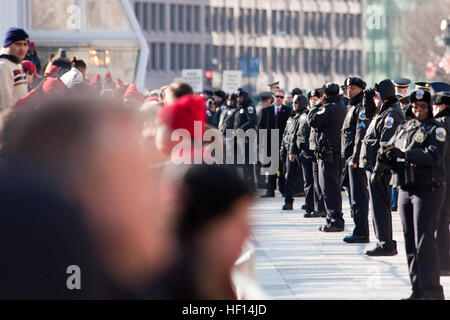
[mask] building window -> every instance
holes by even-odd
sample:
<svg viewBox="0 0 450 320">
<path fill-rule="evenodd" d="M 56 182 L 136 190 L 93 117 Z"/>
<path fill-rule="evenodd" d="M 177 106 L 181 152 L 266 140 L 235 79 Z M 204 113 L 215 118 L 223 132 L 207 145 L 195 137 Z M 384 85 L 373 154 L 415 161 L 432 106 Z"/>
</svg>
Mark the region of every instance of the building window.
<svg viewBox="0 0 450 320">
<path fill-rule="evenodd" d="M 157 4 L 155 3 L 151 3 L 150 7 L 151 9 L 151 31 L 157 31 L 158 14 L 157 9 Z"/>
<path fill-rule="evenodd" d="M 350 51 L 349 56 L 350 54 L 349 61 L 349 74 L 351 74 L 353 75 L 355 71 L 355 51 L 351 50 L 353 51 Z"/>
<path fill-rule="evenodd" d="M 276 34 L 277 32 L 277 11 L 273 10 L 272 13 L 272 34 Z"/>
<path fill-rule="evenodd" d="M 160 43 L 160 65 L 159 67 L 160 71 L 166 71 L 166 44 L 164 43 Z"/>
<path fill-rule="evenodd" d="M 183 5 L 179 5 L 178 10 L 178 31 L 183 32 L 184 22 L 184 7 Z"/>
<path fill-rule="evenodd" d="M 355 21 L 354 17 L 355 17 L 354 15 L 350 15 L 349 20 L 349 34 L 350 38 L 354 38 L 355 36 Z"/>
<path fill-rule="evenodd" d="M 272 48 L 272 71 L 275 72 L 277 71 L 277 66 L 278 62 L 277 55 L 277 48 Z"/>
<path fill-rule="evenodd" d="M 252 11 L 253 10 L 249 9 L 247 11 L 246 21 L 247 19 L 246 23 L 247 27 L 247 32 L 248 34 L 252 34 L 252 25 L 253 21 L 252 20 Z"/>
<path fill-rule="evenodd" d="M 239 29 L 240 33 L 244 33 L 245 18 L 244 9 L 240 9 L 239 16 Z"/>
<path fill-rule="evenodd" d="M 186 67 L 187 69 L 191 69 L 193 66 L 193 62 L 192 64 L 193 58 L 192 60 L 193 56 L 192 54 L 193 48 L 192 44 L 186 44 Z"/>
<path fill-rule="evenodd" d="M 234 32 L 234 8 L 229 8 L 228 19 L 228 31 L 232 33 Z"/>
<path fill-rule="evenodd" d="M 362 53 L 361 51 L 357 51 L 357 74 L 361 76 L 362 74 Z M 400 65 L 402 63 L 401 54 L 399 58 Z M 401 71 L 401 66 L 400 69 Z"/>
<path fill-rule="evenodd" d="M 318 19 L 318 34 L 319 36 L 323 36 L 324 34 L 324 26 L 323 13 L 319 13 L 318 16 L 319 16 Z"/>
<path fill-rule="evenodd" d="M 286 31 L 285 20 L 285 12 L 283 11 L 279 11 L 279 32 L 284 32 Z"/>
<path fill-rule="evenodd" d="M 219 10 L 218 8 L 214 8 L 213 11 L 213 17 L 212 15 L 213 23 L 213 31 L 218 32 L 219 16 Z"/>
<path fill-rule="evenodd" d="M 324 74 L 324 66 L 323 51 L 324 50 L 320 49 L 316 51 L 317 55 L 318 73 L 320 74 Z"/>
<path fill-rule="evenodd" d="M 317 65 L 317 51 L 316 49 L 312 49 L 310 52 L 310 56 L 311 60 L 310 62 L 311 66 L 311 72 L 315 74 L 319 73 L 318 72 Z"/>
<path fill-rule="evenodd" d="M 304 14 L 304 35 L 307 36 L 309 35 L 309 14 L 310 13 L 306 12 Z"/>
<path fill-rule="evenodd" d="M 267 60 L 267 48 L 263 47 L 265 48 L 262 48 L 262 65 L 264 70 L 267 70 L 267 65 L 268 67 Z"/>
<path fill-rule="evenodd" d="M 205 60 L 204 58 L 205 69 L 206 69 L 210 70 L 212 67 L 212 46 L 210 45 L 206 45 L 205 48 Z"/>
<path fill-rule="evenodd" d="M 256 9 L 255 11 L 254 20 L 254 30 L 255 34 L 260 34 L 260 10 Z"/>
<path fill-rule="evenodd" d="M 221 28 L 220 31 L 222 32 L 226 32 L 227 28 L 226 24 L 227 24 L 226 8 L 221 8 L 221 25 L 220 23 Z"/>
<path fill-rule="evenodd" d="M 194 25 L 195 31 L 196 33 L 200 33 L 200 29 L 201 29 L 200 25 L 201 17 L 200 10 L 200 6 L 195 6 L 194 9 Z"/>
<path fill-rule="evenodd" d="M 361 14 L 358 14 L 356 17 L 356 25 L 357 37 L 360 38 L 362 37 L 362 29 L 363 27 L 362 22 L 362 18 Z"/>
<path fill-rule="evenodd" d="M 198 69 L 201 68 L 201 49 L 200 44 L 195 44 L 194 49 L 195 50 L 194 55 L 195 58 L 194 59 L 195 62 L 194 67 Z"/>
<path fill-rule="evenodd" d="M 335 72 L 338 74 L 342 73 L 341 72 L 341 65 L 340 52 L 339 50 L 335 50 Z"/>
<path fill-rule="evenodd" d="M 314 11 L 312 14 L 311 12 L 310 21 L 310 27 L 311 33 L 313 36 L 317 36 L 316 21 L 316 14 Z"/>
<path fill-rule="evenodd" d="M 218 61 L 219 61 L 219 46 L 215 46 L 214 44 L 213 49 L 213 55 L 212 57 Z M 218 63 L 214 65 L 213 68 L 216 71 L 218 71 Z"/>
<path fill-rule="evenodd" d="M 186 8 L 186 31 L 188 32 L 192 32 L 192 7 L 191 5 L 187 5 Z"/>
<path fill-rule="evenodd" d="M 287 49 L 286 58 L 286 72 L 292 72 L 292 49 L 290 48 Z"/>
<path fill-rule="evenodd" d="M 149 29 L 149 5 L 148 3 L 144 3 L 143 6 L 143 24 L 142 26 L 145 31 L 148 31 Z"/>
<path fill-rule="evenodd" d="M 160 11 L 159 20 L 160 24 L 159 25 L 160 31 L 165 32 L 166 30 L 166 5 L 162 3 L 160 4 L 159 5 L 159 13 Z"/>
<path fill-rule="evenodd" d="M 347 75 L 348 73 L 348 57 L 347 50 L 345 50 L 343 51 L 342 64 L 342 68 L 341 70 L 344 75 Z"/>
<path fill-rule="evenodd" d="M 340 37 L 341 35 L 341 31 L 340 14 L 336 14 L 335 17 L 335 28 L 336 32 L 335 30 L 337 36 Z"/>
<path fill-rule="evenodd" d="M 142 14 L 141 7 L 142 3 L 139 1 L 138 1 L 134 3 L 134 11 L 137 19 L 140 25 L 142 26 L 142 21 L 141 12 Z"/>
<path fill-rule="evenodd" d="M 171 71 L 177 71 L 177 67 L 176 65 L 177 59 L 176 48 L 176 44 L 172 43 L 171 42 L 170 49 L 170 65 Z"/>
<path fill-rule="evenodd" d="M 170 30 L 171 32 L 175 32 L 176 30 L 176 5 L 172 4 L 170 6 Z"/>
<path fill-rule="evenodd" d="M 331 50 L 327 50 L 326 53 L 325 65 L 324 72 L 325 75 L 330 75 L 332 71 L 331 67 L 332 65 L 332 52 Z"/>
<path fill-rule="evenodd" d="M 309 53 L 309 49 L 304 49 L 303 58 L 303 63 L 304 71 L 305 73 L 309 73 L 310 71 Z"/>
<path fill-rule="evenodd" d="M 228 63 L 228 67 L 231 71 L 232 70 L 235 68 L 235 48 L 232 46 L 231 45 L 228 49 L 228 56 L 229 60 Z"/>
<path fill-rule="evenodd" d="M 150 46 L 150 59 L 151 61 L 150 66 L 150 70 L 155 71 L 157 70 L 157 50 L 157 43 L 151 43 Z"/>
<path fill-rule="evenodd" d="M 342 24 L 343 30 L 343 36 L 344 38 L 348 38 L 348 15 L 346 14 L 344 14 L 342 18 L 343 18 Z"/>
<path fill-rule="evenodd" d="M 178 44 L 178 66 L 180 70 L 185 69 L 185 62 L 186 58 L 185 49 L 185 45 L 183 44 Z"/>
<path fill-rule="evenodd" d="M 221 70 L 227 70 L 227 47 L 225 46 L 221 46 Z"/>
<path fill-rule="evenodd" d="M 289 10 L 286 14 L 286 33 L 289 35 L 293 34 L 292 33 L 292 14 Z"/>
<path fill-rule="evenodd" d="M 296 36 L 300 36 L 300 14 L 299 12 L 295 12 L 294 17 L 294 32 Z"/>
<path fill-rule="evenodd" d="M 262 32 L 263 34 L 267 34 L 267 12 L 266 10 L 262 10 Z"/>
<path fill-rule="evenodd" d="M 329 13 L 327 13 L 326 18 L 326 35 L 328 39 L 331 39 L 331 14 Z"/>
<path fill-rule="evenodd" d="M 207 33 L 210 33 L 211 31 L 211 10 L 210 6 L 205 6 L 205 28 Z"/>
<path fill-rule="evenodd" d="M 299 65 L 300 57 L 300 49 L 295 49 L 294 62 L 294 68 L 295 68 L 294 72 L 300 72 L 300 63 Z"/>
</svg>

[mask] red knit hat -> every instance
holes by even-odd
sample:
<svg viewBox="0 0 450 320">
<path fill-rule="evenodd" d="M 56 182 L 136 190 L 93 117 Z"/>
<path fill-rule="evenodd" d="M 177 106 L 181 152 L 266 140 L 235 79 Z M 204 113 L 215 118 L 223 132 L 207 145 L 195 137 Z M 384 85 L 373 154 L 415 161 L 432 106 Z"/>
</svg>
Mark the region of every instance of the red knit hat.
<svg viewBox="0 0 450 320">
<path fill-rule="evenodd" d="M 109 73 L 108 71 L 105 75 L 105 79 L 110 79 L 111 81 L 112 77 L 110 71 Z"/>
<path fill-rule="evenodd" d="M 101 76 L 98 74 L 96 74 L 92 81 L 95 82 L 100 82 L 101 80 Z"/>
<path fill-rule="evenodd" d="M 159 110 L 157 117 L 161 122 L 173 130 L 180 129 L 184 129 L 188 130 L 194 139 L 194 121 L 198 121 L 202 122 L 202 138 L 205 128 L 206 118 L 205 105 L 204 100 L 198 96 L 187 95 L 178 99 L 171 105 L 165 106 Z"/>
<path fill-rule="evenodd" d="M 127 89 L 123 97 L 123 99 L 129 98 L 133 98 L 141 102 L 142 104 L 144 100 L 142 96 L 139 92 L 134 84 L 130 84 L 130 85 Z"/>
<path fill-rule="evenodd" d="M 123 87 L 123 82 L 120 78 L 116 78 L 115 82 L 117 86 L 121 87 L 122 85 Z"/>
<path fill-rule="evenodd" d="M 32 72 L 33 72 L 34 76 L 39 79 L 41 77 L 37 74 L 37 70 L 36 67 L 33 62 L 27 60 L 23 60 L 22 63 L 23 68 Z"/>
</svg>

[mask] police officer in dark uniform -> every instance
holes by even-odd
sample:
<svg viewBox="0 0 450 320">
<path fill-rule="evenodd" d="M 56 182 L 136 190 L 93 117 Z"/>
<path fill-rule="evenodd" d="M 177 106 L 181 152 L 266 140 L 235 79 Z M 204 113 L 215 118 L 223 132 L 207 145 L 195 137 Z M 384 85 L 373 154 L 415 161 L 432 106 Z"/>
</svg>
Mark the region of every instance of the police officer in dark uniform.
<svg viewBox="0 0 450 320">
<path fill-rule="evenodd" d="M 308 124 L 317 130 L 316 143 L 316 157 L 318 158 L 319 176 L 319 181 L 324 197 L 325 206 L 327 213 L 327 225 L 321 226 L 319 230 L 325 232 L 340 232 L 344 230 L 344 222 L 342 210 L 342 199 L 340 187 L 341 154 L 341 130 L 347 108 L 342 103 L 342 97 L 339 93 L 340 88 L 338 84 L 334 83 L 326 83 L 323 88 L 324 94 L 308 114 Z"/>
<path fill-rule="evenodd" d="M 449 230 L 450 208 L 450 146 L 447 141 L 447 150 L 444 162 L 446 171 L 446 193 L 445 200 L 440 213 L 439 220 L 439 226 L 437 234 L 438 247 L 439 251 L 439 256 L 441 276 L 450 276 L 450 248 L 449 250 L 450 242 Z M 440 122 L 446 129 L 448 134 L 450 131 L 450 92 L 441 92 L 443 93 L 438 93 L 433 96 L 433 113 L 436 121 Z"/>
<path fill-rule="evenodd" d="M 245 132 L 250 129 L 255 129 L 257 120 L 255 108 L 254 107 L 247 92 L 243 90 L 238 90 L 236 93 L 237 101 L 237 105 L 234 117 L 234 130 L 242 129 Z M 253 190 L 255 190 L 254 173 L 254 163 L 250 163 L 250 152 L 254 152 L 249 149 L 250 144 L 248 139 L 246 137 L 244 150 L 239 150 L 244 154 L 245 164 L 238 164 L 238 167 L 242 167 L 244 174 L 244 178 L 245 180 Z"/>
<path fill-rule="evenodd" d="M 225 109 L 222 111 L 219 122 L 218 127 L 219 130 L 225 138 L 226 132 L 226 130 L 229 130 L 234 129 L 234 116 L 236 109 L 237 101 L 237 97 L 235 93 L 232 93 L 228 98 L 226 102 Z"/>
<path fill-rule="evenodd" d="M 306 98 L 302 95 L 295 95 L 293 101 L 293 115 L 287 120 L 286 128 L 284 132 L 280 154 L 287 154 L 286 165 L 286 173 L 285 196 L 285 203 L 282 209 L 285 210 L 293 210 L 294 192 L 295 183 L 300 180 L 303 185 L 303 178 L 301 175 L 301 171 L 300 152 L 297 145 L 297 134 L 299 127 L 299 122 L 301 116 L 307 108 L 308 102 Z"/>
<path fill-rule="evenodd" d="M 308 113 L 316 104 L 322 95 L 322 88 L 312 90 L 308 94 L 308 99 L 309 103 L 308 110 L 303 113 L 300 120 L 297 142 L 301 151 L 301 155 L 302 171 L 304 176 L 305 204 L 303 208 L 306 212 L 304 215 L 305 218 L 315 218 L 320 217 L 324 218 L 327 216 L 324 203 L 324 197 L 319 183 L 318 166 L 317 159 L 315 155 L 317 131 L 308 124 Z M 313 203 L 311 200 L 313 197 Z"/>
<path fill-rule="evenodd" d="M 358 168 L 359 158 L 359 153 L 361 146 L 361 139 L 357 140 L 357 134 L 364 135 L 365 131 L 368 126 L 369 118 L 363 104 L 364 91 L 366 84 L 362 79 L 355 77 L 346 78 L 346 85 L 349 102 L 342 129 L 341 148 L 341 153 L 342 157 L 345 161 L 344 175 L 348 175 L 348 179 L 350 188 L 350 193 L 352 216 L 355 223 L 355 228 L 352 235 L 344 238 L 344 241 L 350 243 L 365 243 L 369 242 L 368 212 L 369 208 L 369 196 L 367 188 L 367 179 L 364 168 Z"/>
<path fill-rule="evenodd" d="M 395 94 L 394 84 L 390 79 L 386 79 L 375 85 L 376 96 L 375 101 L 379 110 L 369 126 L 362 142 L 360 158 L 360 167 L 365 169 L 369 180 L 375 167 L 377 153 L 381 145 L 388 142 L 393 135 L 396 129 L 404 120 L 403 114 Z M 375 234 L 378 240 L 379 240 L 375 249 L 366 251 L 366 255 L 373 256 L 391 256 L 397 254 L 397 246 L 392 234 L 392 220 L 390 206 L 389 184 L 391 177 L 390 172 L 382 176 L 379 183 L 373 183 L 373 180 L 369 181 L 369 190 L 371 203 L 373 212 L 373 222 Z"/>
<path fill-rule="evenodd" d="M 218 127 L 220 120 L 222 112 L 226 109 L 227 105 L 227 94 L 222 90 L 218 90 L 216 91 L 215 91 L 213 96 L 214 100 L 216 103 L 216 109 L 214 123 L 214 127 Z"/>
<path fill-rule="evenodd" d="M 427 91 L 417 90 L 411 94 L 411 111 L 415 120 L 409 120 L 398 127 L 393 137 L 381 150 L 377 160 L 377 168 L 385 166 L 389 167 L 398 174 L 400 188 L 399 197 L 399 212 L 402 220 L 407 258 L 413 293 L 409 299 L 444 299 L 443 289 L 440 284 L 439 259 L 435 234 L 438 228 L 438 217 L 445 198 L 445 170 L 444 166 L 447 130 L 439 122 L 433 119 L 431 94 Z"/>
</svg>

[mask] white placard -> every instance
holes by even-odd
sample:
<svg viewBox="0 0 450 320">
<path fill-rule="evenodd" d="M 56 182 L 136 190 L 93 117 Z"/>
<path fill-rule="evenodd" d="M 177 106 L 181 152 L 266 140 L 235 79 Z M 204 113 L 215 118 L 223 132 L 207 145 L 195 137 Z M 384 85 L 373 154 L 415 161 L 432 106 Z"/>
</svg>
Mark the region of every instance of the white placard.
<svg viewBox="0 0 450 320">
<path fill-rule="evenodd" d="M 183 82 L 187 83 L 193 88 L 194 92 L 199 93 L 203 92 L 203 73 L 202 69 L 185 69 L 183 70 L 182 71 L 182 76 Z"/>
<path fill-rule="evenodd" d="M 222 80 L 222 90 L 227 93 L 232 93 L 236 91 L 237 89 L 241 87 L 242 71 L 238 70 L 225 70 L 223 71 Z"/>
</svg>

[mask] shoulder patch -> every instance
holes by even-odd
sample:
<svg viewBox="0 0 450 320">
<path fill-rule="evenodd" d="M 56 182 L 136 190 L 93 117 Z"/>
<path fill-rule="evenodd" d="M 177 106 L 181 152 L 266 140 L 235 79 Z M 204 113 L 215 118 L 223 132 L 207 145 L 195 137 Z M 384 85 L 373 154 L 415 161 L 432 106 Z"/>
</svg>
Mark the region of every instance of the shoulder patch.
<svg viewBox="0 0 450 320">
<path fill-rule="evenodd" d="M 389 128 L 388 129 L 392 128 L 394 123 L 394 119 L 391 117 L 387 117 L 385 120 L 385 125 L 384 123 L 385 128 Z"/>
<path fill-rule="evenodd" d="M 228 116 L 232 115 L 232 113 L 233 113 L 230 109 L 227 113 Z"/>
<path fill-rule="evenodd" d="M 366 115 L 364 110 L 361 110 L 359 114 L 359 119 L 363 121 L 367 119 Z"/>
<path fill-rule="evenodd" d="M 242 107 L 240 110 L 240 114 L 244 114 L 245 112 L 245 111 Z"/>
<path fill-rule="evenodd" d="M 436 139 L 441 142 L 445 142 L 446 140 L 446 130 L 444 128 L 440 127 L 436 129 Z"/>
<path fill-rule="evenodd" d="M 207 116 L 210 117 L 211 117 L 211 113 L 210 110 L 207 110 Z"/>
<path fill-rule="evenodd" d="M 251 106 L 247 108 L 249 114 L 253 114 L 255 111 L 254 107 Z"/>
<path fill-rule="evenodd" d="M 224 105 L 221 107 L 221 111 L 224 111 L 227 107 Z"/>
<path fill-rule="evenodd" d="M 317 114 L 320 114 L 318 115 L 325 113 L 325 107 L 323 106 L 321 106 L 318 111 Z"/>
<path fill-rule="evenodd" d="M 359 122 L 358 127 L 359 128 L 365 129 L 366 128 L 366 124 L 363 122 Z"/>
</svg>

